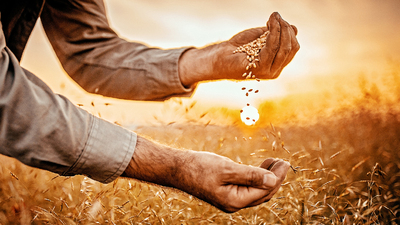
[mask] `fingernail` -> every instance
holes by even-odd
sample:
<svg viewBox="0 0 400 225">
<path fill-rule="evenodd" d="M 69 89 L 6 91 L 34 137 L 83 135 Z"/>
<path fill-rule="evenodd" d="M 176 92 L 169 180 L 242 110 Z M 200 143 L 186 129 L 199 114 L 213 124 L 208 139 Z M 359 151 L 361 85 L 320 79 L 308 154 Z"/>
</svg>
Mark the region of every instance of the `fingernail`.
<svg viewBox="0 0 400 225">
<path fill-rule="evenodd" d="M 276 178 L 275 175 L 271 174 L 264 174 L 263 181 L 264 186 L 268 187 L 272 187 L 275 186 L 276 182 Z"/>
</svg>

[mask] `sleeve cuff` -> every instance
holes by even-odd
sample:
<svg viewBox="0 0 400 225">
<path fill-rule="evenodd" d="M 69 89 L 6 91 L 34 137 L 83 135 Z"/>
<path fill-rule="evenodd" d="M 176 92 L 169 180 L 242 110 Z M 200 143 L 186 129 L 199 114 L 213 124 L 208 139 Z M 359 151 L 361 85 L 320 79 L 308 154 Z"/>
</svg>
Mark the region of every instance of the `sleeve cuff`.
<svg viewBox="0 0 400 225">
<path fill-rule="evenodd" d="M 155 100 L 164 100 L 168 99 L 172 97 L 190 97 L 193 93 L 197 85 L 197 84 L 192 85 L 189 87 L 185 87 L 182 83 L 180 79 L 179 72 L 179 60 L 182 55 L 188 50 L 194 47 L 184 47 L 184 48 L 164 50 L 157 49 L 151 62 L 148 63 L 147 71 L 148 71 L 147 75 L 149 80 L 153 80 L 157 82 L 147 82 L 149 88 L 154 91 L 153 96 L 158 96 L 152 99 Z"/>
<path fill-rule="evenodd" d="M 88 139 L 82 153 L 78 159 L 65 175 L 71 175 L 82 174 L 100 182 L 105 183 L 111 182 L 120 176 L 124 172 L 132 157 L 136 146 L 137 136 L 135 133 L 124 128 L 113 124 L 93 116 L 92 115 Z"/>
<path fill-rule="evenodd" d="M 180 79 L 179 72 L 179 60 L 184 53 L 189 50 L 195 48 L 193 47 L 186 47 L 188 48 L 184 48 L 178 49 L 173 57 L 175 59 L 174 66 L 173 74 L 170 78 L 170 82 L 172 87 L 177 91 L 174 92 L 179 93 L 173 96 L 175 97 L 190 97 L 193 93 L 197 85 L 198 84 L 194 84 L 189 87 L 185 87 L 182 83 Z"/>
</svg>

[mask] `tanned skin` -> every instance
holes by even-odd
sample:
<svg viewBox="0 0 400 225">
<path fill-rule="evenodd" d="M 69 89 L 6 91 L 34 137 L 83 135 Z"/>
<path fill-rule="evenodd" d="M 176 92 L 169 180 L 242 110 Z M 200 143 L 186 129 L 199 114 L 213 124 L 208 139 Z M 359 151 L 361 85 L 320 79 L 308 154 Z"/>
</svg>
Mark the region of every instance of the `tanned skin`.
<svg viewBox="0 0 400 225">
<path fill-rule="evenodd" d="M 254 206 L 269 201 L 278 190 L 285 178 L 290 165 L 289 163 L 279 159 L 266 159 L 260 167 L 256 167 L 239 164 L 227 158 L 208 152 L 200 152 L 188 150 L 181 150 L 158 144 L 142 137 L 138 136 L 135 152 L 123 176 L 129 177 L 161 185 L 179 189 L 211 204 L 225 212 L 235 212 L 243 208 Z M 300 47 L 296 39 L 297 28 L 283 20 L 278 13 L 273 13 L 268 20 L 266 27 L 253 28 L 239 33 L 227 41 L 201 48 L 188 50 L 181 57 L 179 63 L 179 74 L 183 85 L 190 86 L 201 81 L 228 79 L 241 80 L 247 64 L 246 53 L 232 54 L 237 47 L 252 41 L 268 30 L 270 31 L 266 41 L 267 45 L 262 49 L 259 55 L 259 65 L 252 71 L 261 79 L 274 79 L 278 77 L 283 69 L 293 58 Z"/>
</svg>

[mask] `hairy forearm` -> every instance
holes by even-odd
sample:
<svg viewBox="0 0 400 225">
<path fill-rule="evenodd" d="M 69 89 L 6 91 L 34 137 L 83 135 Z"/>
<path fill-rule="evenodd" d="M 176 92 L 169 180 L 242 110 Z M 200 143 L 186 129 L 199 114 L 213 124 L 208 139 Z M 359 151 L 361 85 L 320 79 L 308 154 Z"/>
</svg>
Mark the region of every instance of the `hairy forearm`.
<svg viewBox="0 0 400 225">
<path fill-rule="evenodd" d="M 174 181 L 178 178 L 179 168 L 189 156 L 186 152 L 155 143 L 142 137 L 138 136 L 136 149 L 130 163 L 124 172 L 124 176 L 165 186 L 172 187 L 176 186 Z"/>
<path fill-rule="evenodd" d="M 216 175 L 212 172 L 203 173 L 208 169 L 204 167 L 207 167 L 208 159 L 203 159 L 204 155 L 207 157 L 211 155 L 219 158 L 221 156 L 206 152 L 198 152 L 190 150 L 179 150 L 153 142 L 142 137 L 138 136 L 136 149 L 129 164 L 124 173 L 123 176 L 168 187 L 172 187 L 190 194 L 214 205 L 221 206 L 213 202 L 213 198 L 211 192 L 214 190 L 208 190 L 202 186 L 205 181 L 203 174 L 210 176 Z"/>
<path fill-rule="evenodd" d="M 155 143 L 139 136 L 134 154 L 129 165 L 124 172 L 124 176 L 161 185 L 175 188 L 188 193 L 217 207 L 226 212 L 233 212 L 245 207 L 253 206 L 269 200 L 278 189 L 286 174 L 288 166 L 285 162 L 281 161 L 278 170 L 267 170 L 270 164 L 277 160 L 268 160 L 266 165 L 261 168 L 254 167 L 238 164 L 227 158 L 213 153 L 200 151 L 184 150 L 179 150 Z"/>
<path fill-rule="evenodd" d="M 202 165 L 199 165 L 197 159 L 203 154 L 209 154 L 207 153 L 202 153 L 190 150 L 181 150 L 172 148 L 146 139 L 142 137 L 138 136 L 136 149 L 129 164 L 124 173 L 123 176 L 153 183 L 159 185 L 175 188 L 186 192 L 204 200 L 207 197 L 199 190 L 195 187 L 199 187 L 199 183 L 192 180 L 197 180 L 194 176 L 200 175 L 196 173 L 194 175 L 192 171 L 203 171 Z"/>
</svg>

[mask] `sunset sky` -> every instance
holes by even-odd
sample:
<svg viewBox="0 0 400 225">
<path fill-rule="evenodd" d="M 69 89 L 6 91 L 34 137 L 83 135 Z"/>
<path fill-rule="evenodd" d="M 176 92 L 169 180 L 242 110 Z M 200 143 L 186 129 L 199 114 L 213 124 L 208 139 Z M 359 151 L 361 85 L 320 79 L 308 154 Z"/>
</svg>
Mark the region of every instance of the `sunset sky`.
<svg viewBox="0 0 400 225">
<path fill-rule="evenodd" d="M 314 1 L 271 1 L 261 0 L 239 1 L 214 1 L 210 0 L 194 1 L 172 0 L 165 1 L 157 0 L 148 1 L 140 0 L 105 0 L 110 24 L 120 36 L 132 41 L 136 41 L 163 48 L 171 48 L 185 46 L 201 47 L 208 44 L 228 39 L 238 32 L 253 27 L 264 26 L 271 12 L 278 11 L 284 19 L 297 27 L 299 31 L 298 38 L 301 48 L 295 58 L 283 71 L 279 79 L 257 83 L 214 82 L 199 85 L 193 99 L 204 103 L 225 105 L 227 101 L 233 103 L 232 107 L 239 107 L 247 101 L 240 90 L 243 85 L 260 89 L 260 98 L 270 98 L 284 95 L 292 91 L 287 84 L 293 81 L 307 91 L 307 79 L 312 76 L 355 75 L 362 73 L 378 74 L 386 68 L 389 62 L 399 62 L 400 58 L 400 12 L 400 1 L 393 0 L 381 1 L 368 0 L 350 1 L 341 0 L 337 1 L 324 0 Z M 91 95 L 86 95 L 65 75 L 53 53 L 40 24 L 37 24 L 23 57 L 22 64 L 41 78 L 56 92 L 66 95 L 74 102 L 89 102 L 96 98 Z M 132 107 L 133 114 L 144 107 L 157 109 L 157 104 L 120 101 L 115 107 Z M 95 101 L 109 101 L 102 98 Z M 117 119 L 111 116 L 110 120 Z"/>
</svg>

